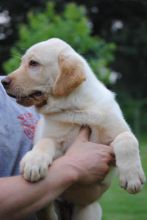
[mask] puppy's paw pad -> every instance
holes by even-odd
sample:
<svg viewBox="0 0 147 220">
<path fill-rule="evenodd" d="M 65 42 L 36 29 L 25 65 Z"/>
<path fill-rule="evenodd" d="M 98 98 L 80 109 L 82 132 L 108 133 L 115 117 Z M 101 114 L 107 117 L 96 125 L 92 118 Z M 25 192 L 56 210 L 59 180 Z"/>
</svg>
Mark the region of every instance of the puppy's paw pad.
<svg viewBox="0 0 147 220">
<path fill-rule="evenodd" d="M 25 179 L 29 181 L 34 182 L 38 181 L 46 176 L 48 171 L 48 167 L 52 162 L 52 157 L 51 159 L 48 155 L 42 154 L 44 155 L 40 154 L 36 153 L 37 152 L 30 151 L 25 155 L 20 164 L 20 171 Z"/>
</svg>

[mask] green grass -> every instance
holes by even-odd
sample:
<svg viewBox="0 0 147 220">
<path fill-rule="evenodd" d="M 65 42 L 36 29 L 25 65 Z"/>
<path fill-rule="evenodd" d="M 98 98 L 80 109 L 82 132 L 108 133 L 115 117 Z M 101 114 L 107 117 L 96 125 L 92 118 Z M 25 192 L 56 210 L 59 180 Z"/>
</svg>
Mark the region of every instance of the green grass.
<svg viewBox="0 0 147 220">
<path fill-rule="evenodd" d="M 105 193 L 100 202 L 102 206 L 103 210 L 103 220 L 147 220 L 147 184 L 145 184 L 144 188 L 141 193 L 135 194 L 137 195 L 132 195 L 128 193 L 119 187 L 118 180 L 116 177 L 113 181 L 111 188 Z M 147 168 L 147 137 L 145 140 L 145 138 L 141 141 L 141 145 L 140 149 L 141 153 L 141 157 L 143 164 L 144 170 L 147 177 L 147 172 L 146 174 Z"/>
</svg>

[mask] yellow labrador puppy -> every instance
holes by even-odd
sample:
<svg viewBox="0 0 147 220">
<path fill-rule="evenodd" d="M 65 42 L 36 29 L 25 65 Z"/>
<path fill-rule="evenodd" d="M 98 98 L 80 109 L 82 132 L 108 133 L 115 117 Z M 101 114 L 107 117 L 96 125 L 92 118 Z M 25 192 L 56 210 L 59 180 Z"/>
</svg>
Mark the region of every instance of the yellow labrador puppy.
<svg viewBox="0 0 147 220">
<path fill-rule="evenodd" d="M 112 92 L 109 91 L 95 76 L 85 59 L 77 53 L 70 45 L 59 39 L 54 38 L 34 45 L 28 49 L 22 59 L 21 66 L 2 81 L 6 89 L 8 94 L 16 98 L 17 102 L 25 106 L 35 105 L 36 109 L 42 114 L 35 136 L 35 147 L 25 155 L 21 162 L 21 171 L 25 179 L 33 182 L 45 177 L 47 173 L 48 167 L 56 157 L 62 155 L 71 144 L 79 132 L 80 127 L 84 124 L 89 126 L 92 130 L 91 141 L 112 146 L 114 150 L 116 159 L 116 164 L 120 181 L 120 185 L 130 193 L 136 193 L 140 191 L 145 180 L 145 178 L 140 159 L 139 153 L 138 142 L 125 120 Z M 86 187 L 86 197 L 84 197 L 85 193 L 74 195 L 69 192 L 66 198 L 75 204 L 75 210 L 73 220 L 101 220 L 101 210 L 96 200 L 97 196 L 96 190 L 98 185 Z M 51 210 L 48 217 L 53 220 L 58 218 Z M 109 177 L 104 180 L 107 185 Z M 91 193 L 93 188 L 96 193 Z M 44 138 L 43 142 L 39 141 Z"/>
</svg>

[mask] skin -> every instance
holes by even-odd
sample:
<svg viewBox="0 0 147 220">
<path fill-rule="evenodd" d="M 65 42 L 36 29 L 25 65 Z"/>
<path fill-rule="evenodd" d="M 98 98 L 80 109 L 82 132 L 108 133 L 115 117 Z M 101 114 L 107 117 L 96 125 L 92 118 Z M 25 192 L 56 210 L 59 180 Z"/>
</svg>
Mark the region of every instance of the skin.
<svg viewBox="0 0 147 220">
<path fill-rule="evenodd" d="M 11 220 L 23 219 L 30 214 L 34 213 L 42 208 L 61 194 L 67 189 L 75 183 L 88 184 L 103 180 L 109 170 L 109 165 L 114 162 L 113 152 L 111 147 L 108 146 L 95 144 L 88 141 L 89 136 L 90 132 L 88 128 L 83 128 L 75 141 L 65 155 L 54 161 L 52 165 L 49 169 L 47 177 L 39 182 L 35 183 L 30 183 L 26 181 L 20 176 L 0 178 L 0 219 Z M 62 172 L 66 170 L 66 172 Z"/>
</svg>

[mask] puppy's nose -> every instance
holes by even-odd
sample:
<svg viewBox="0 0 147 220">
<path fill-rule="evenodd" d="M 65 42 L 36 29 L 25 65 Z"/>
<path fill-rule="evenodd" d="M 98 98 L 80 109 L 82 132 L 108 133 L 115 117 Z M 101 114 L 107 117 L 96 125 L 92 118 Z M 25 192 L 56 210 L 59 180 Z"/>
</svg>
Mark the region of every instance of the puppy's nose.
<svg viewBox="0 0 147 220">
<path fill-rule="evenodd" d="M 10 85 L 12 81 L 13 80 L 9 77 L 5 77 L 5 78 L 1 80 L 1 82 L 5 89 L 7 89 Z"/>
</svg>

